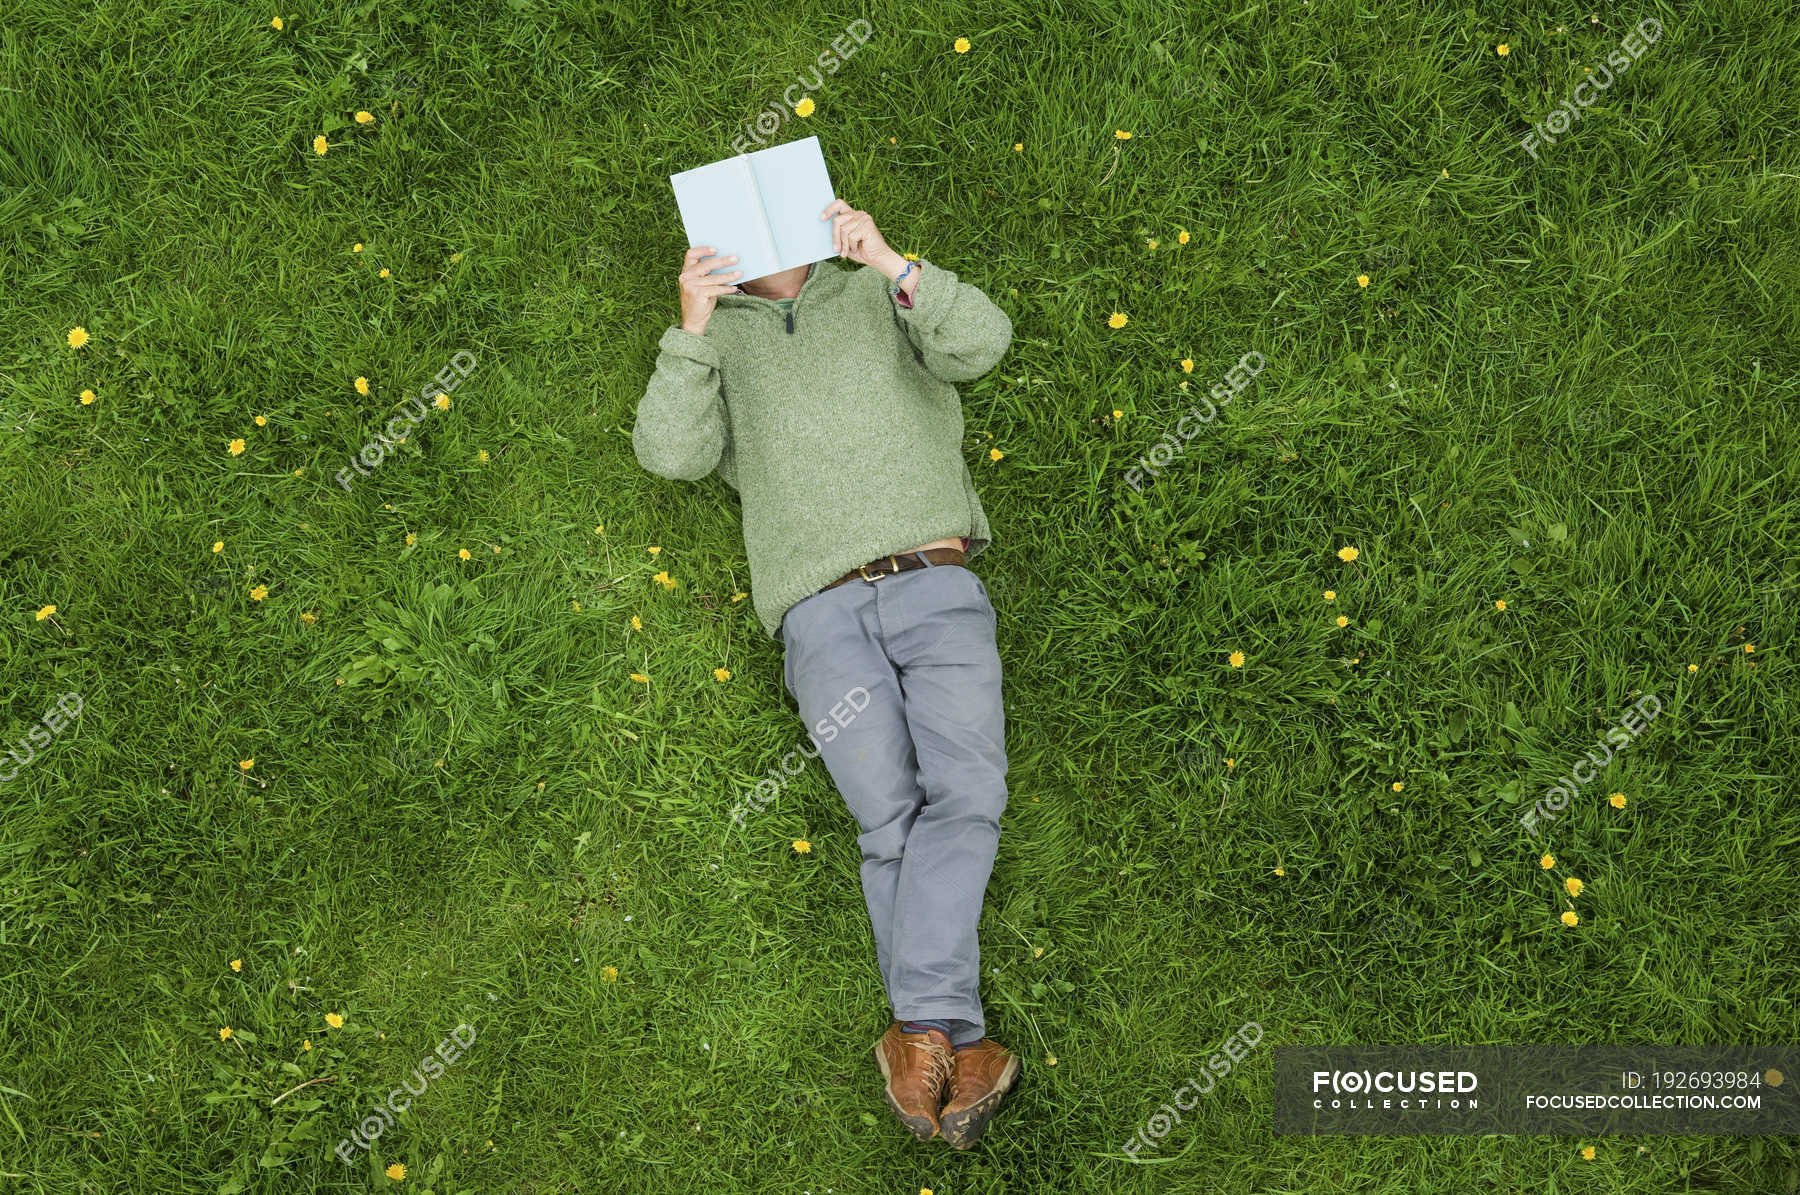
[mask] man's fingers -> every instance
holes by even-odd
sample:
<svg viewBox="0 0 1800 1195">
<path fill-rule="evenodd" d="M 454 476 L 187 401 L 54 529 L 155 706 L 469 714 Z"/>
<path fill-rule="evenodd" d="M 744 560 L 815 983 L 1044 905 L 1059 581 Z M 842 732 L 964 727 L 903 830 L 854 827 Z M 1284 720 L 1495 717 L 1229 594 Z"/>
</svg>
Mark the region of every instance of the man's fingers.
<svg viewBox="0 0 1800 1195">
<path fill-rule="evenodd" d="M 710 246 L 696 246 L 689 248 L 684 256 L 684 261 L 690 265 L 701 257 L 711 255 L 715 250 Z"/>
<path fill-rule="evenodd" d="M 739 259 L 734 255 L 720 257 L 710 257 L 690 260 L 688 266 L 681 272 L 680 277 L 684 280 L 704 276 L 721 266 L 735 262 Z"/>
<path fill-rule="evenodd" d="M 851 211 L 853 210 L 848 203 L 841 198 L 834 198 L 833 202 L 825 209 L 820 218 L 825 219 L 831 216 L 834 212 L 841 211 Z"/>
</svg>

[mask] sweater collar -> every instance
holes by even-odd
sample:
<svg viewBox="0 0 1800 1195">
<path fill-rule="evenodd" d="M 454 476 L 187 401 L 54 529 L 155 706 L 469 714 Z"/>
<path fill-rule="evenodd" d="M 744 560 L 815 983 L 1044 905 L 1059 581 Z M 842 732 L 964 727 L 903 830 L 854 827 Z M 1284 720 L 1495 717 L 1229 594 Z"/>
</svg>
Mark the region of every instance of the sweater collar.
<svg viewBox="0 0 1800 1195">
<path fill-rule="evenodd" d="M 796 307 L 800 298 L 807 298 L 810 302 L 825 299 L 841 291 L 852 272 L 829 259 L 823 259 L 814 263 L 796 298 Z M 774 307 L 776 300 L 748 294 L 727 294 L 719 297 L 717 301 L 718 305 L 745 306 L 766 305 Z"/>
</svg>

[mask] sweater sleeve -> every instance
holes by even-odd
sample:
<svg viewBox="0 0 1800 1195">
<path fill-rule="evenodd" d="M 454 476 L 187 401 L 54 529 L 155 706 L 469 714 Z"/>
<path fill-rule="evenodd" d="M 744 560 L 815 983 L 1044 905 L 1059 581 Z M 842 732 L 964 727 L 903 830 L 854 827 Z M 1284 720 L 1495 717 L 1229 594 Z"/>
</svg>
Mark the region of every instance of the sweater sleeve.
<svg viewBox="0 0 1800 1195">
<path fill-rule="evenodd" d="M 728 429 L 721 389 L 721 364 L 717 347 L 705 338 L 672 325 L 662 335 L 655 367 L 639 405 L 632 435 L 633 450 L 640 464 L 651 473 L 677 480 L 698 480 L 729 461 Z M 735 481 L 721 468 L 721 475 L 735 486 Z"/>
<path fill-rule="evenodd" d="M 955 273 L 924 260 L 909 304 L 903 291 L 893 303 L 897 319 L 930 373 L 947 382 L 969 381 L 979 377 L 999 363 L 1011 342 L 1012 326 L 1009 317 L 975 285 L 959 281 Z"/>
</svg>

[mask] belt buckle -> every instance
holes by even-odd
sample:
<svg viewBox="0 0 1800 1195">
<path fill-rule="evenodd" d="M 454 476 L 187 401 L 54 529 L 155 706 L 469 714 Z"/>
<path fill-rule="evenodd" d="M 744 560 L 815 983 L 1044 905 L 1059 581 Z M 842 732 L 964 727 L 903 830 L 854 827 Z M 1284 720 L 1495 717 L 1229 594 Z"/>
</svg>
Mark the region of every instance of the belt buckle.
<svg viewBox="0 0 1800 1195">
<path fill-rule="evenodd" d="M 868 572 L 868 564 L 858 566 L 857 571 L 858 575 L 864 580 L 872 583 L 886 576 L 900 571 L 898 567 L 897 556 L 891 554 L 888 559 L 891 566 L 889 572 L 878 572 L 872 576 Z"/>
</svg>

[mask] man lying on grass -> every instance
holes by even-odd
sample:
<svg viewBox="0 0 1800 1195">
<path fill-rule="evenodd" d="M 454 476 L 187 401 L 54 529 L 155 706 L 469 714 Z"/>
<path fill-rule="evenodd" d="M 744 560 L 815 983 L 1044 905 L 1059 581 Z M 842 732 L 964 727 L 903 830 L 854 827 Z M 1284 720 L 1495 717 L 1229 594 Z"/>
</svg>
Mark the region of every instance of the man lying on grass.
<svg viewBox="0 0 1800 1195">
<path fill-rule="evenodd" d="M 741 271 L 708 272 L 736 262 L 704 246 L 688 250 L 680 277 L 681 322 L 666 331 L 632 433 L 637 460 L 655 475 L 690 480 L 715 472 L 739 493 L 754 606 L 766 632 L 784 646 L 786 685 L 858 827 L 862 881 L 881 974 L 895 1018 L 874 1049 L 890 1108 L 920 1140 L 939 1135 L 959 1150 L 971 1147 L 1018 1076 L 1019 1060 L 983 1033 L 977 928 L 1006 798 L 1001 674 L 994 613 L 984 586 L 965 563 L 990 543 L 990 527 L 961 454 L 963 420 L 956 382 L 977 378 L 998 363 L 1011 341 L 1011 320 L 977 288 L 928 262 L 908 262 L 886 244 L 870 216 L 839 199 L 826 208 L 837 253 L 864 268 L 849 270 L 828 259 L 734 285 Z M 860 710 L 844 700 L 860 688 L 868 693 Z"/>
</svg>

